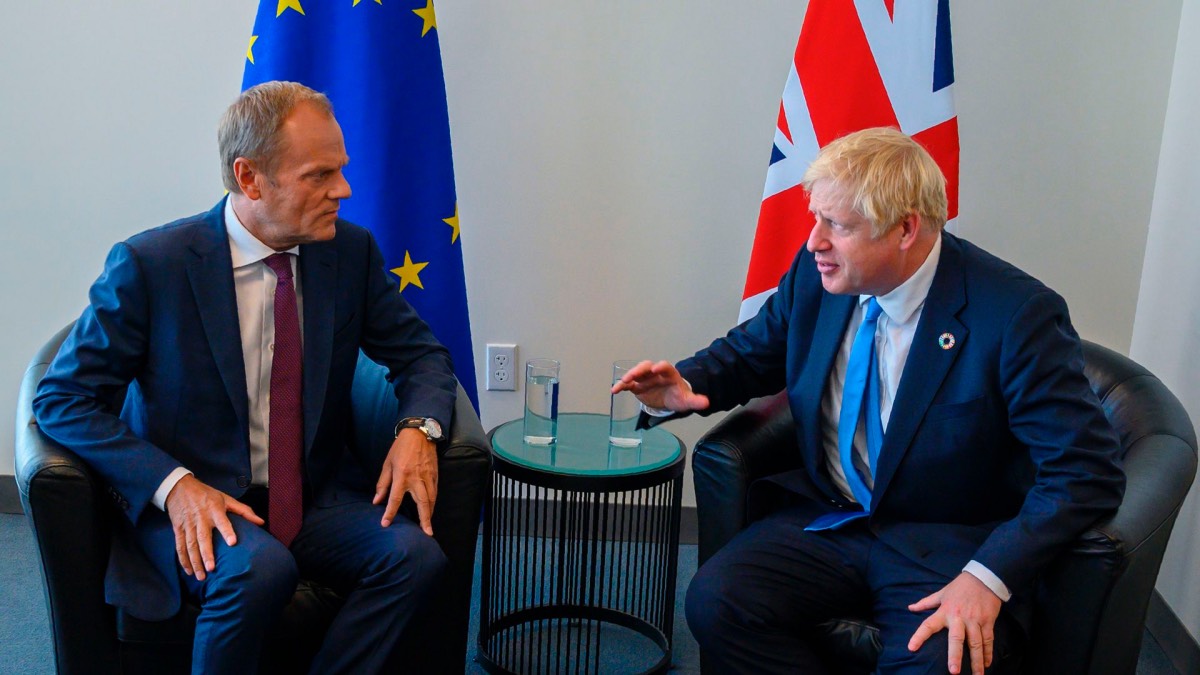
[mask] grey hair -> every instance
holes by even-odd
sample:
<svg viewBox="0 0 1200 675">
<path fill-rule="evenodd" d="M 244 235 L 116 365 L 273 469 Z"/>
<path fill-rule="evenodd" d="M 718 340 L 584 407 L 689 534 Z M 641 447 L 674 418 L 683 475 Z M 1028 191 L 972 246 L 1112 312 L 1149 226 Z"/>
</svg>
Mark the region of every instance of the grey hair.
<svg viewBox="0 0 1200 675">
<path fill-rule="evenodd" d="M 269 81 L 244 90 L 223 114 L 218 129 L 218 145 L 222 165 L 221 170 L 224 187 L 232 193 L 240 193 L 233 167 L 234 161 L 241 156 L 256 163 L 261 171 L 270 174 L 281 150 L 282 139 L 279 132 L 285 120 L 296 107 L 304 103 L 310 103 L 332 116 L 333 106 L 327 96 L 299 83 L 282 81 Z"/>
</svg>

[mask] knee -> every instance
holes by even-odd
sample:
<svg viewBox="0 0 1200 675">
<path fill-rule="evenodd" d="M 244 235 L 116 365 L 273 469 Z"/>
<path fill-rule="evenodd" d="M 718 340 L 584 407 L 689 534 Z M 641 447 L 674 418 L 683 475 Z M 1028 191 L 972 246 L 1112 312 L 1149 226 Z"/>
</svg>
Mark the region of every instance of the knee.
<svg viewBox="0 0 1200 675">
<path fill-rule="evenodd" d="M 250 603 L 260 603 L 266 606 L 282 607 L 291 599 L 299 580 L 299 572 L 293 556 L 285 546 L 272 536 L 252 525 L 248 524 L 244 527 L 234 527 L 238 534 L 238 541 L 219 562 L 220 576 L 227 580 L 226 585 L 234 589 Z"/>
<path fill-rule="evenodd" d="M 430 587 L 439 580 L 444 573 L 449 561 L 436 540 L 419 531 L 416 535 L 402 537 L 380 552 L 375 567 L 381 578 L 393 582 L 401 582 L 414 588 L 423 589 Z"/>
</svg>

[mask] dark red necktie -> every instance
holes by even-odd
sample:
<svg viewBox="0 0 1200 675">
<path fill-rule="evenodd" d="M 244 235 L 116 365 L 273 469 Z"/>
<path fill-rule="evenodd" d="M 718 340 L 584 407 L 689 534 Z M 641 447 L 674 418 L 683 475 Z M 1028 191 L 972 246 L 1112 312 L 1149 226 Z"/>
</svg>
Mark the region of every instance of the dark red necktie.
<svg viewBox="0 0 1200 675">
<path fill-rule="evenodd" d="M 268 526 L 270 532 L 286 546 L 290 546 L 301 527 L 303 508 L 302 493 L 303 418 L 302 397 L 302 353 L 299 321 L 290 254 L 276 253 L 265 259 L 265 263 L 274 271 L 278 279 L 274 297 L 274 336 L 270 390 L 269 421 L 269 455 L 268 459 L 269 485 Z"/>
</svg>

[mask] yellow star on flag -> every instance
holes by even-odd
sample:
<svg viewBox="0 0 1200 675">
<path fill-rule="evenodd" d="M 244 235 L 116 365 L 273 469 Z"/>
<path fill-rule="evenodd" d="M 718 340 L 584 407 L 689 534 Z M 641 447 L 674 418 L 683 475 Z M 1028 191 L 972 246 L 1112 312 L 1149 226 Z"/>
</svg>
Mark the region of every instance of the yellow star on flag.
<svg viewBox="0 0 1200 675">
<path fill-rule="evenodd" d="M 363 0 L 353 0 L 353 2 L 352 7 L 356 7 Z M 382 5 L 382 0 L 374 0 L 376 3 Z"/>
<path fill-rule="evenodd" d="M 415 263 L 411 260 L 410 253 L 406 250 L 403 266 L 391 269 L 391 272 L 397 275 L 401 281 L 400 291 L 402 292 L 409 284 L 414 285 L 419 288 L 423 289 L 423 285 L 419 277 L 419 273 L 429 264 L 428 262 L 420 263 Z"/>
<path fill-rule="evenodd" d="M 254 45 L 257 40 L 259 36 L 255 35 L 252 35 L 249 42 L 248 48 L 246 53 L 246 57 L 253 66 L 254 63 L 254 58 L 252 50 Z"/>
<path fill-rule="evenodd" d="M 457 205 L 455 205 L 455 212 L 453 216 L 442 221 L 452 228 L 452 237 L 451 244 L 455 243 L 460 234 L 460 230 Z"/>
<path fill-rule="evenodd" d="M 411 10 L 416 14 L 422 18 L 424 22 L 421 36 L 424 37 L 431 28 L 436 28 L 436 20 L 433 3 L 433 0 L 427 0 L 427 4 L 424 8 Z"/>
<path fill-rule="evenodd" d="M 298 12 L 302 15 L 304 15 L 304 11 L 300 4 L 300 0 L 278 0 L 277 7 L 277 19 L 286 9 L 292 9 Z"/>
</svg>

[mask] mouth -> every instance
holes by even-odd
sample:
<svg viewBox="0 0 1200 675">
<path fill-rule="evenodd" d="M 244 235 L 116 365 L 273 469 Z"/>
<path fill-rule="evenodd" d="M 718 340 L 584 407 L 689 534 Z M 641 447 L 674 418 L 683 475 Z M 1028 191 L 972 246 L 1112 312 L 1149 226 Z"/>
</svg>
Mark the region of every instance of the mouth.
<svg viewBox="0 0 1200 675">
<path fill-rule="evenodd" d="M 824 275 L 826 274 L 830 274 L 837 270 L 838 265 L 827 261 L 817 260 L 816 265 L 818 272 Z"/>
</svg>

